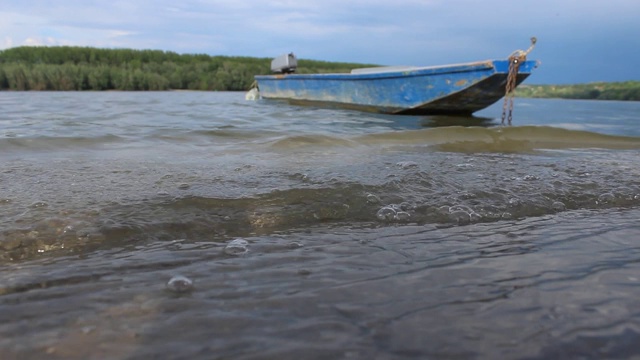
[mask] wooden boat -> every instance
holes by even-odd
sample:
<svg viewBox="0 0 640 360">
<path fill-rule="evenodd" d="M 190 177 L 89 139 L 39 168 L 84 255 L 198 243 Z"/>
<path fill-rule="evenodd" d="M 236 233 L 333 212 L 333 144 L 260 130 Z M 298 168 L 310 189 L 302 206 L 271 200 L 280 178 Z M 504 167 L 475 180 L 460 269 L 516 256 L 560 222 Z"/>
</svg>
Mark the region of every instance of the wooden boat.
<svg viewBox="0 0 640 360">
<path fill-rule="evenodd" d="M 507 59 L 428 67 L 383 67 L 356 69 L 349 73 L 319 74 L 294 74 L 298 63 L 293 54 L 284 55 L 272 61 L 272 70 L 279 74 L 255 76 L 258 91 L 261 98 L 286 100 L 294 104 L 344 108 L 380 113 L 418 115 L 441 114 L 470 114 L 489 106 L 505 96 L 510 70 L 515 78 L 511 85 L 511 91 L 531 74 L 532 70 L 538 66 L 539 62 L 526 60 L 526 54 L 533 48 L 534 38 L 531 47 L 525 52 L 520 50 Z M 514 62 L 518 63 L 514 72 Z"/>
</svg>

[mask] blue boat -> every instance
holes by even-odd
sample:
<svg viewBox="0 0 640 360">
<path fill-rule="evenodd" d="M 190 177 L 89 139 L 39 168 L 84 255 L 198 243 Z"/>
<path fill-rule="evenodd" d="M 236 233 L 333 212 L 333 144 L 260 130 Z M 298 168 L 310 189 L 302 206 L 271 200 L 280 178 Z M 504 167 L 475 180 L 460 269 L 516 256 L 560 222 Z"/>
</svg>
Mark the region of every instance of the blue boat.
<svg viewBox="0 0 640 360">
<path fill-rule="evenodd" d="M 491 60 L 469 63 L 429 67 L 383 67 L 356 69 L 349 73 L 319 74 L 295 74 L 297 61 L 292 53 L 276 59 L 272 63 L 272 70 L 279 74 L 255 76 L 259 96 L 264 99 L 273 99 L 286 100 L 293 104 L 342 108 L 381 113 L 416 115 L 447 114 L 468 115 L 487 107 L 501 99 L 529 76 L 539 63 L 532 60 L 526 60 L 526 55 L 532 48 L 536 41 L 532 38 L 532 46 L 525 52 L 520 50 L 503 60 Z"/>
</svg>

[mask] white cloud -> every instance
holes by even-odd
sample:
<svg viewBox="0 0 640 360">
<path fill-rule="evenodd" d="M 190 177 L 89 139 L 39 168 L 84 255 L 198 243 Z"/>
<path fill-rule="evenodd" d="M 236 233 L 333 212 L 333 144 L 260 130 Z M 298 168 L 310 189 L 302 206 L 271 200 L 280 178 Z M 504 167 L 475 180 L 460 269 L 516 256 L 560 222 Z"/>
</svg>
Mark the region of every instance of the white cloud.
<svg viewBox="0 0 640 360">
<path fill-rule="evenodd" d="M 60 41 L 55 39 L 51 37 L 43 38 L 36 38 L 30 37 L 26 39 L 25 39 L 21 45 L 30 46 L 48 46 L 63 45 L 65 41 Z"/>
<path fill-rule="evenodd" d="M 0 44 L 4 48 L 26 44 L 39 45 L 67 44 L 84 46 L 159 49 L 188 53 L 207 53 L 217 55 L 273 56 L 285 51 L 293 51 L 303 58 L 388 64 L 431 65 L 506 56 L 514 50 L 528 47 L 529 36 L 538 36 L 540 42 L 532 54 L 544 61 L 539 72 L 556 71 L 554 77 L 580 73 L 575 67 L 580 65 L 590 69 L 607 68 L 604 64 L 616 63 L 621 65 L 609 71 L 640 80 L 640 74 L 633 65 L 639 60 L 631 49 L 639 48 L 640 19 L 640 3 L 636 0 L 540 0 L 529 5 L 511 0 L 476 1 L 472 0 L 265 0 L 258 1 L 238 0 L 108 0 L 1 0 L 0 32 L 4 37 Z M 625 63 L 618 62 L 622 53 L 624 48 L 630 54 Z M 588 54 L 577 65 L 574 54 Z M 622 43 L 619 48 L 611 47 L 613 42 Z"/>
<path fill-rule="evenodd" d="M 13 40 L 11 37 L 7 36 L 3 39 L 5 40 L 0 44 L 0 49 L 4 49 L 13 47 Z"/>
</svg>

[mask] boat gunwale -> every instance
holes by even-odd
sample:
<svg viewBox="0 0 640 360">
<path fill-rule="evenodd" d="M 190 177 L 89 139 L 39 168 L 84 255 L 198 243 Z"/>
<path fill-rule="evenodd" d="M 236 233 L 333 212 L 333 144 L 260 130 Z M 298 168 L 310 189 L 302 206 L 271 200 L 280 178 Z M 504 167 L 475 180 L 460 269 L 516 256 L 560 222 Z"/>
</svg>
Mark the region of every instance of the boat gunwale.
<svg viewBox="0 0 640 360">
<path fill-rule="evenodd" d="M 420 67 L 408 67 L 404 70 L 400 69 L 396 70 L 382 70 L 380 72 L 348 73 L 305 74 L 285 74 L 263 75 L 256 75 L 255 78 L 258 82 L 262 80 L 362 80 L 405 77 L 428 76 L 452 73 L 469 72 L 496 69 L 496 62 L 506 62 L 509 60 L 487 60 L 483 61 L 458 64 Z M 529 64 L 532 68 L 538 65 L 536 60 L 529 60 L 522 64 Z M 528 72 L 524 68 L 522 72 Z M 366 68 L 370 70 L 376 68 Z M 385 69 L 385 67 L 380 68 Z"/>
</svg>

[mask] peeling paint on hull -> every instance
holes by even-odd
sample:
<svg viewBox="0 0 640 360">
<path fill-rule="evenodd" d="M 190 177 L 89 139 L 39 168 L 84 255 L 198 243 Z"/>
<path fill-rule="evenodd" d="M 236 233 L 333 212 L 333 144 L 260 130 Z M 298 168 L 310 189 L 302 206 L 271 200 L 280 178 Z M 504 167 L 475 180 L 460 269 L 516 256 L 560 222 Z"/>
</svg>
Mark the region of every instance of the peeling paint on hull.
<svg viewBox="0 0 640 360">
<path fill-rule="evenodd" d="M 470 114 L 491 105 L 503 97 L 508 73 L 508 60 L 493 60 L 489 61 L 447 66 L 418 68 L 406 70 L 344 74 L 295 74 L 255 76 L 262 98 L 286 100 L 293 104 L 343 108 L 370 112 L 419 115 L 438 114 Z M 539 64 L 535 61 L 527 61 L 521 64 L 517 80 L 518 85 L 528 77 L 533 69 Z"/>
</svg>

